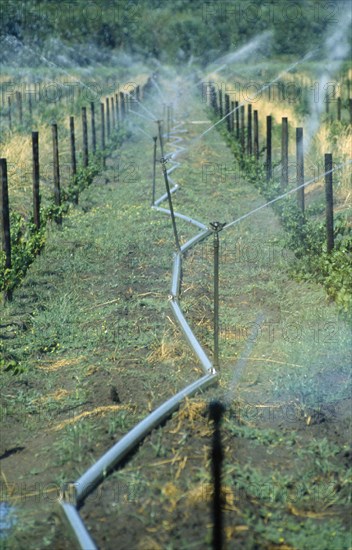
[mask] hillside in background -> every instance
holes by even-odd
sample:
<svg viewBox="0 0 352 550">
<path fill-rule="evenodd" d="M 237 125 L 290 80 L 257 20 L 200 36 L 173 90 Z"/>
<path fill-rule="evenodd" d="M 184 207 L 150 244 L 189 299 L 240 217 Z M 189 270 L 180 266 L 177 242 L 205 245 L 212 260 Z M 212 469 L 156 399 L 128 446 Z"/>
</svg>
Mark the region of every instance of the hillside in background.
<svg viewBox="0 0 352 550">
<path fill-rule="evenodd" d="M 203 66 L 224 53 L 238 47 L 265 30 L 272 32 L 271 53 L 282 57 L 302 55 L 312 48 L 318 46 L 329 27 L 337 23 L 342 13 L 349 9 L 346 1 L 329 3 L 313 0 L 301 0 L 291 3 L 286 0 L 272 0 L 264 3 L 260 0 L 248 2 L 206 2 L 199 0 L 177 0 L 173 1 L 149 0 L 139 0 L 135 2 L 120 2 L 105 0 L 99 2 L 78 0 L 72 2 L 46 1 L 17 2 L 13 0 L 1 3 L 1 47 L 4 63 L 26 63 L 27 47 L 45 52 L 46 56 L 62 65 L 73 63 L 87 65 L 94 61 L 107 62 L 112 51 L 121 50 L 129 54 L 139 54 L 144 60 L 152 57 L 163 62 L 189 63 L 195 61 Z"/>
</svg>

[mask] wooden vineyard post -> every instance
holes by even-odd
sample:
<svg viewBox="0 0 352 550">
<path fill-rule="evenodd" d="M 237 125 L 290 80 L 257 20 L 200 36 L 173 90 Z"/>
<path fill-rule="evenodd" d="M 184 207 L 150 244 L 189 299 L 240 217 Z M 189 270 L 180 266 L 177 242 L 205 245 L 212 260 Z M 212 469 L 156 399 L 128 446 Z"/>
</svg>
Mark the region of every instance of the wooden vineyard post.
<svg viewBox="0 0 352 550">
<path fill-rule="evenodd" d="M 141 99 L 140 86 L 141 85 L 137 85 L 136 90 L 136 101 L 137 105 L 136 106 L 136 110 L 138 110 L 139 104 Z"/>
<path fill-rule="evenodd" d="M 0 160 L 0 215 L 1 213 L 0 224 L 2 249 L 5 254 L 5 269 L 11 269 L 12 265 L 11 260 L 11 248 L 10 225 L 9 205 L 8 188 L 7 165 L 6 159 L 2 158 Z M 5 302 L 7 301 L 11 301 L 12 297 L 12 289 L 5 289 L 3 297 Z"/>
<path fill-rule="evenodd" d="M 272 119 L 271 115 L 268 115 L 266 119 L 267 123 L 266 128 L 266 180 L 269 181 L 272 177 Z"/>
<path fill-rule="evenodd" d="M 212 84 L 211 86 L 211 105 L 215 114 L 218 112 L 217 96 L 216 93 L 215 88 Z"/>
<path fill-rule="evenodd" d="M 282 117 L 282 124 L 281 147 L 281 189 L 284 190 L 287 188 L 288 184 L 288 121 L 287 117 Z"/>
<path fill-rule="evenodd" d="M 254 125 L 254 152 L 254 156 L 257 161 L 259 160 L 259 130 L 258 115 L 258 111 L 254 109 L 254 121 L 253 119 Z"/>
<path fill-rule="evenodd" d="M 296 128 L 296 183 L 297 187 L 302 185 L 297 191 L 297 195 L 298 205 L 303 215 L 304 214 L 305 208 L 305 202 L 304 187 L 302 186 L 304 183 L 304 164 L 303 141 L 303 128 L 299 127 L 301 128 Z"/>
<path fill-rule="evenodd" d="M 111 107 L 111 114 L 112 128 L 115 128 L 116 124 L 115 107 L 114 103 L 114 99 L 113 95 L 110 99 Z"/>
<path fill-rule="evenodd" d="M 222 91 L 220 88 L 219 93 L 219 118 L 222 119 L 223 117 L 223 100 Z"/>
<path fill-rule="evenodd" d="M 236 138 L 238 141 L 240 136 L 239 121 L 239 103 L 236 99 L 235 104 L 235 110 L 236 108 L 235 115 L 236 133 Z"/>
<path fill-rule="evenodd" d="M 116 124 L 118 128 L 120 124 L 120 110 L 119 101 L 119 97 L 118 93 L 115 93 L 115 101 L 116 119 Z"/>
<path fill-rule="evenodd" d="M 341 121 L 341 97 L 338 97 L 337 100 L 337 120 L 340 121 Z"/>
<path fill-rule="evenodd" d="M 71 159 L 71 175 L 74 176 L 76 175 L 77 171 L 76 157 L 75 136 L 74 117 L 70 115 L 70 139 Z"/>
<path fill-rule="evenodd" d="M 247 110 L 247 151 L 248 155 L 252 155 L 252 105 L 248 103 Z"/>
<path fill-rule="evenodd" d="M 58 135 L 57 124 L 52 124 L 52 129 L 53 151 L 53 165 L 54 187 L 54 201 L 56 206 L 60 209 L 61 203 L 60 177 L 59 160 L 58 139 Z M 56 224 L 61 225 L 62 223 L 62 217 L 61 213 L 58 213 L 55 218 Z"/>
<path fill-rule="evenodd" d="M 38 231 L 40 228 L 40 200 L 39 177 L 40 177 L 39 170 L 39 133 L 36 131 L 32 131 L 32 146 L 33 168 L 33 215 L 34 223 Z"/>
<path fill-rule="evenodd" d="M 75 138 L 75 134 L 74 117 L 70 116 L 69 122 L 70 130 L 70 140 L 71 162 L 71 175 L 72 181 L 77 173 L 76 151 Z M 78 189 L 74 190 L 73 198 L 73 202 L 78 205 Z"/>
<path fill-rule="evenodd" d="M 92 149 L 94 155 L 96 152 L 96 134 L 95 115 L 95 107 L 94 102 L 90 102 L 91 118 L 92 138 Z"/>
<path fill-rule="evenodd" d="M 230 98 L 228 94 L 225 94 L 225 112 L 226 120 L 227 130 L 230 134 L 231 130 L 230 109 Z"/>
<path fill-rule="evenodd" d="M 82 107 L 82 124 L 83 146 L 83 164 L 84 168 L 88 167 L 89 160 L 88 153 L 88 137 L 87 120 L 87 116 L 86 107 Z"/>
<path fill-rule="evenodd" d="M 332 155 L 328 153 L 329 154 L 325 154 L 325 184 L 326 206 L 326 221 L 327 243 L 327 252 L 329 253 L 333 250 L 334 246 L 334 233 L 333 210 L 333 189 L 332 166 Z"/>
<path fill-rule="evenodd" d="M 235 107 L 235 102 L 233 101 L 231 101 L 231 106 L 230 123 L 231 133 L 234 133 L 234 123 L 235 125 L 234 119 L 235 111 L 234 113 Z"/>
<path fill-rule="evenodd" d="M 104 104 L 103 102 L 100 104 L 101 108 L 101 141 L 102 159 L 102 163 L 104 169 L 106 167 L 105 150 L 105 117 L 104 108 Z"/>
<path fill-rule="evenodd" d="M 123 121 L 125 117 L 125 101 L 124 94 L 123 92 L 119 92 L 120 102 L 120 115 L 121 121 Z"/>
<path fill-rule="evenodd" d="M 240 119 L 241 117 L 240 126 L 240 137 L 241 149 L 243 156 L 245 153 L 245 109 L 244 105 L 241 105 L 240 108 Z"/>
<path fill-rule="evenodd" d="M 110 113 L 109 98 L 106 98 L 106 128 L 107 138 L 109 141 L 111 132 L 110 119 Z"/>
</svg>

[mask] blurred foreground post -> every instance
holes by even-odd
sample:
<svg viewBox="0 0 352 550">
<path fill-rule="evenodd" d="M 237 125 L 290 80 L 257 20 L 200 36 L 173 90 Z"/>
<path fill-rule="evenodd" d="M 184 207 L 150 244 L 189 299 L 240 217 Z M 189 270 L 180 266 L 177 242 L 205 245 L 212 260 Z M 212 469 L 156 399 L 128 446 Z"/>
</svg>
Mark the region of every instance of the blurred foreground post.
<svg viewBox="0 0 352 550">
<path fill-rule="evenodd" d="M 222 550 L 223 546 L 223 529 L 222 504 L 221 474 L 223 458 L 223 451 L 221 439 L 220 424 L 225 408 L 219 401 L 211 401 L 209 408 L 209 417 L 213 421 L 214 426 L 211 457 L 212 465 L 213 487 L 213 505 L 212 509 L 213 523 L 213 527 L 212 546 L 213 550 Z"/>
</svg>

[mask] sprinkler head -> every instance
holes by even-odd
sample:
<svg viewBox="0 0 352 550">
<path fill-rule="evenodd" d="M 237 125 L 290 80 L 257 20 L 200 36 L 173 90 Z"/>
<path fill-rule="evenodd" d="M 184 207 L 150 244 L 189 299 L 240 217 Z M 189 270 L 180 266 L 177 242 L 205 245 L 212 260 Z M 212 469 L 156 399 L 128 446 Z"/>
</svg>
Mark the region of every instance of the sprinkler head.
<svg viewBox="0 0 352 550">
<path fill-rule="evenodd" d="M 163 157 L 161 157 L 160 161 L 162 165 L 162 169 L 164 174 L 165 174 L 167 170 L 166 169 L 166 164 L 168 160 L 167 158 Z"/>
<path fill-rule="evenodd" d="M 222 230 L 226 224 L 227 222 L 222 223 L 220 222 L 214 221 L 216 222 L 210 222 L 210 227 L 213 231 L 218 232 Z"/>
</svg>

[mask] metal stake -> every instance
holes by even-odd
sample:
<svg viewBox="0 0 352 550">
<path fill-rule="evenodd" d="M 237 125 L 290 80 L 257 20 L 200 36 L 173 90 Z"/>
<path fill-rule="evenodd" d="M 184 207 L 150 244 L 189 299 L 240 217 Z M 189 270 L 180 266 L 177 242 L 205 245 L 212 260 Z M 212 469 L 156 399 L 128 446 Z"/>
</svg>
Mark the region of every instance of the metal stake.
<svg viewBox="0 0 352 550">
<path fill-rule="evenodd" d="M 218 222 L 211 222 L 210 226 L 214 233 L 214 242 L 213 240 L 214 248 L 214 350 L 213 365 L 216 370 L 219 365 L 219 245 L 220 247 L 219 238 L 219 233 L 223 228 L 227 224 Z"/>
<path fill-rule="evenodd" d="M 169 206 L 172 222 L 173 229 L 175 240 L 176 247 L 180 252 L 180 245 L 177 232 L 175 217 L 172 203 L 172 199 L 170 189 L 167 172 L 166 165 L 166 160 L 163 156 L 161 159 L 162 166 L 165 182 L 168 198 Z"/>
<path fill-rule="evenodd" d="M 155 202 L 155 198 L 156 178 L 156 163 L 157 143 L 157 136 L 155 136 L 154 138 L 153 136 L 154 143 L 153 162 L 153 178 L 152 197 L 152 206 L 153 206 Z"/>
<path fill-rule="evenodd" d="M 161 124 L 162 120 L 156 120 L 155 122 L 157 123 L 158 127 L 159 140 L 160 144 L 161 153 L 161 157 L 164 158 L 164 151 L 163 144 L 162 133 L 162 129 Z"/>
</svg>

